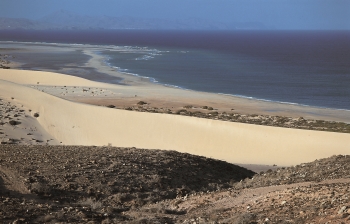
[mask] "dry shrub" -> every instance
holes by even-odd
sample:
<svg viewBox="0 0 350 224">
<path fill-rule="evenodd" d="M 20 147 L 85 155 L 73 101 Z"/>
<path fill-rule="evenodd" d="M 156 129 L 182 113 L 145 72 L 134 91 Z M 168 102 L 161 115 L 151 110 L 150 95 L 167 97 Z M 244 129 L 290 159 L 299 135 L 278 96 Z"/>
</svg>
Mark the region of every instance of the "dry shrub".
<svg viewBox="0 0 350 224">
<path fill-rule="evenodd" d="M 44 195 L 49 193 L 50 191 L 50 187 L 48 185 L 40 183 L 41 182 L 36 182 L 32 184 L 31 184 L 30 188 L 31 192 L 33 192 L 39 195 Z"/>
<path fill-rule="evenodd" d="M 114 194 L 113 197 L 114 201 L 119 203 L 123 203 L 132 199 L 133 198 L 132 195 L 131 195 L 127 193 L 116 193 L 118 194 Z"/>
<path fill-rule="evenodd" d="M 181 110 L 176 111 L 176 114 L 185 113 L 187 113 L 187 110 L 183 109 L 179 109 Z"/>
<path fill-rule="evenodd" d="M 10 120 L 9 123 L 9 124 L 15 126 L 13 125 L 17 125 L 21 123 L 19 122 L 14 120 Z"/>
<path fill-rule="evenodd" d="M 44 215 L 46 216 L 39 217 L 37 220 L 38 223 L 46 223 L 55 221 L 55 216 L 51 215 Z"/>
<path fill-rule="evenodd" d="M 93 212 L 94 211 L 101 209 L 103 204 L 102 203 L 91 198 L 88 198 L 88 199 L 80 201 L 79 203 L 82 205 L 89 206 Z"/>
<path fill-rule="evenodd" d="M 147 104 L 147 103 L 143 101 L 140 101 L 136 104 L 141 105 Z"/>
<path fill-rule="evenodd" d="M 254 224 L 258 222 L 253 221 L 256 219 L 256 215 L 252 213 L 245 213 L 243 214 L 242 214 L 235 218 L 234 224 Z"/>
</svg>

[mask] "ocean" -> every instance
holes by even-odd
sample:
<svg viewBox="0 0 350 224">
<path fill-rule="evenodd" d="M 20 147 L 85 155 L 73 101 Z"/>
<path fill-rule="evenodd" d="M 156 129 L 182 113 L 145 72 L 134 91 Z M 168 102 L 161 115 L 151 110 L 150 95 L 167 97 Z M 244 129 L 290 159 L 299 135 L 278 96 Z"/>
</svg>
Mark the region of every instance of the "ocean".
<svg viewBox="0 0 350 224">
<path fill-rule="evenodd" d="M 154 31 L 132 30 L 104 31 L 0 31 L 0 40 L 13 41 L 107 45 L 124 46 L 125 51 L 116 51 L 100 50 L 99 54 L 104 55 L 109 65 L 131 75 L 147 77 L 153 82 L 174 87 L 243 97 L 253 99 L 328 108 L 350 110 L 350 31 Z M 76 58 L 79 63 L 87 58 L 72 55 L 69 59 Z M 116 82 L 115 77 L 108 78 L 104 77 L 103 82 Z M 60 62 L 50 62 L 51 67 L 58 66 Z M 35 69 L 41 69 L 37 62 Z M 101 81 L 95 76 L 94 80 Z"/>
</svg>

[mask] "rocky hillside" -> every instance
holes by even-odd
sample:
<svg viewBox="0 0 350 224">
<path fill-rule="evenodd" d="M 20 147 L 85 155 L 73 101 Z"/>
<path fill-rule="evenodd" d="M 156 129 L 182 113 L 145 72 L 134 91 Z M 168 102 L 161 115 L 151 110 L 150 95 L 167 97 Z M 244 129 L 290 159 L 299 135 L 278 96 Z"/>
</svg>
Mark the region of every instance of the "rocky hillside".
<svg viewBox="0 0 350 224">
<path fill-rule="evenodd" d="M 266 186 L 289 184 L 295 183 L 310 182 L 319 182 L 327 180 L 337 179 L 342 178 L 350 178 L 350 155 L 339 155 L 337 156 L 331 156 L 333 157 L 318 160 L 308 163 L 301 164 L 296 166 L 281 168 L 274 171 L 270 170 L 256 174 L 253 178 L 244 180 L 234 185 L 234 189 L 250 188 L 254 188 Z"/>
<path fill-rule="evenodd" d="M 281 224 L 294 223 L 298 224 L 303 223 L 350 223 L 350 199 L 349 188 L 350 184 L 349 167 L 349 156 L 335 156 L 309 163 L 272 171 L 264 172 L 251 178 L 237 184 L 233 184 L 232 188 L 219 191 L 204 193 L 197 193 L 182 197 L 178 197 L 173 200 L 167 200 L 154 204 L 147 205 L 126 212 L 129 216 L 133 217 L 140 223 L 149 223 L 160 218 L 169 220 L 175 223 L 226 223 L 243 224 L 272 223 Z"/>
<path fill-rule="evenodd" d="M 150 150 L 131 148 L 64 146 L 36 146 L 0 145 L 0 222 L 5 223 L 132 223 L 232 223 L 236 224 L 247 223 L 349 223 L 350 219 L 349 168 L 350 157 L 339 155 L 291 167 L 281 168 L 257 174 L 239 166 L 220 161 L 173 151 Z"/>
<path fill-rule="evenodd" d="M 27 222 L 33 222 L 64 221 L 73 222 L 101 221 L 108 218 L 120 221 L 127 221 L 131 219 L 121 213 L 148 204 L 152 204 L 167 199 L 173 199 L 198 192 L 208 192 L 228 188 L 234 183 L 248 177 L 252 177 L 255 173 L 239 166 L 216 160 L 172 151 L 148 150 L 129 148 L 95 147 L 43 146 L 25 146 L 4 145 L 0 146 L 0 222 L 12 222 L 17 219 Z"/>
</svg>

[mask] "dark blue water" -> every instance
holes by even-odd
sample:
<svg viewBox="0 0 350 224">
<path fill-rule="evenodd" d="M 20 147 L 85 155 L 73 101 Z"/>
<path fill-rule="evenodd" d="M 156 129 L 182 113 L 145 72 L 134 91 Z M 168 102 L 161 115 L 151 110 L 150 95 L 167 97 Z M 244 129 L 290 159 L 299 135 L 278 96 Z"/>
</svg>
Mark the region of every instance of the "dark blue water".
<svg viewBox="0 0 350 224">
<path fill-rule="evenodd" d="M 90 32 L 86 31 L 59 33 L 45 32 L 40 34 L 18 31 L 12 35 L 0 33 L 0 40 L 33 41 L 73 43 L 148 47 L 145 49 L 136 48 L 130 52 L 122 52 L 100 51 L 101 54 L 108 56 L 110 65 L 118 67 L 123 71 L 141 76 L 152 77 L 152 81 L 184 88 L 209 92 L 229 94 L 258 99 L 340 109 L 350 109 L 350 31 L 244 31 L 239 32 L 171 31 L 112 31 Z"/>
</svg>

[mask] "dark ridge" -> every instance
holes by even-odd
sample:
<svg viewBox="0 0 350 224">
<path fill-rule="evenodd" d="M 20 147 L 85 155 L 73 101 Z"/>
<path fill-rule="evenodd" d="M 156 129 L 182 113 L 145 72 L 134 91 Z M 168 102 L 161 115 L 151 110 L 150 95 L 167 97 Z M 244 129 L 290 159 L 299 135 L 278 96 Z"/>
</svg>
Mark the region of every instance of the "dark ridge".
<svg viewBox="0 0 350 224">
<path fill-rule="evenodd" d="M 257 174 L 251 179 L 248 178 L 243 181 L 239 183 L 235 184 L 234 188 L 238 189 L 245 188 L 253 188 L 267 186 L 287 184 L 306 182 L 314 181 L 315 182 L 319 182 L 325 180 L 344 178 L 350 178 L 350 155 L 335 155 L 328 158 L 318 160 L 308 163 L 304 163 L 299 165 L 283 168 L 278 169 L 274 171 L 270 170 Z"/>
<path fill-rule="evenodd" d="M 122 217 L 122 212 L 150 203 L 156 203 L 162 200 L 175 198 L 196 192 L 214 191 L 229 188 L 234 183 L 246 178 L 252 178 L 254 172 L 238 166 L 221 161 L 174 151 L 152 150 L 129 148 L 101 147 L 66 146 L 11 146 L 5 145 L 0 147 L 0 169 L 5 175 L 11 173 L 12 180 L 16 180 L 17 185 L 30 191 L 29 195 L 38 197 L 38 201 L 32 202 L 37 205 L 41 199 L 42 204 L 47 204 L 50 211 L 60 211 L 68 206 L 78 210 L 82 213 L 91 213 L 91 220 L 100 221 L 105 218 L 105 213 L 116 219 L 124 220 L 128 217 Z M 36 210 L 29 214 L 22 212 L 29 208 L 25 205 L 18 205 L 17 212 L 12 214 L 11 207 L 0 203 L 2 213 L 6 218 L 0 219 L 0 221 L 13 221 L 20 214 L 27 220 L 43 222 L 45 218 L 40 216 L 47 206 L 42 209 Z M 0 180 L 1 187 L 0 199 L 9 200 L 12 204 L 22 203 L 22 198 L 28 197 L 23 193 L 11 194 L 11 189 L 6 190 L 5 180 Z M 71 217 L 70 223 L 80 220 L 76 211 Z M 58 218 L 58 212 L 52 220 L 60 221 L 68 219 Z"/>
</svg>

